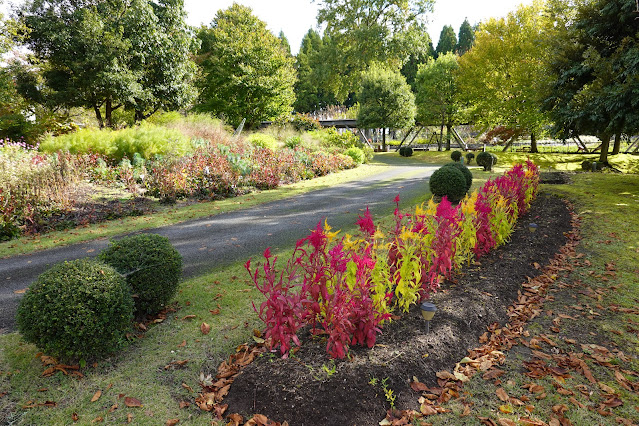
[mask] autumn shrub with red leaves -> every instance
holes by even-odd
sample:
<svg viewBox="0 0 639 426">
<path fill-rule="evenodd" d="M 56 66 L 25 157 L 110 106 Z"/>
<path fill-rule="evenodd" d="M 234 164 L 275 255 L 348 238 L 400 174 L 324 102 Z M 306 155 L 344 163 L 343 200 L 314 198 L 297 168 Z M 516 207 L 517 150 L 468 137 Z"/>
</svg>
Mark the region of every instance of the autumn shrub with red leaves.
<svg viewBox="0 0 639 426">
<path fill-rule="evenodd" d="M 399 197 L 396 197 L 395 223 L 393 229 L 384 231 L 375 225 L 368 209 L 357 221 L 359 232 L 357 236 L 347 235 L 340 239 L 327 223 L 318 225 L 307 237 L 298 242 L 292 256 L 281 270 L 276 267 L 277 259 L 266 249 L 262 267 L 252 270 L 250 261 L 245 265 L 256 287 L 266 298 L 257 311 L 266 326 L 265 336 L 272 348 L 278 346 L 285 357 L 293 345 L 301 345 L 297 332 L 307 326 L 312 334 L 326 336 L 328 354 L 335 358 L 345 358 L 350 345 L 373 346 L 384 322 L 389 320 L 395 307 L 407 311 L 410 306 L 427 298 L 438 289 L 442 279 L 449 277 L 466 262 L 484 254 L 507 240 L 519 216 L 527 211 L 537 192 L 539 181 L 539 170 L 532 162 L 513 167 L 502 176 L 487 182 L 479 189 L 455 206 L 444 197 L 438 205 L 433 201 L 416 207 L 413 213 L 402 213 L 399 208 Z"/>
</svg>

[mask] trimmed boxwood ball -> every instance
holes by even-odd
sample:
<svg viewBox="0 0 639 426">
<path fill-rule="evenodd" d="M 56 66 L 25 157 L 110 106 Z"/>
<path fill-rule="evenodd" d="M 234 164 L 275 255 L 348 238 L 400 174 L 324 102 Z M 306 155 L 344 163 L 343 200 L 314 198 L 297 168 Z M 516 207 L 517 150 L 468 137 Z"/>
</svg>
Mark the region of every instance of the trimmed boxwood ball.
<svg viewBox="0 0 639 426">
<path fill-rule="evenodd" d="M 464 197 L 467 191 L 466 188 L 466 180 L 463 173 L 455 167 L 448 167 L 444 166 L 435 171 L 431 177 L 429 183 L 431 192 L 436 196 L 446 196 L 450 202 L 458 202 Z"/>
<path fill-rule="evenodd" d="M 114 352 L 123 346 L 126 341 L 126 334 L 130 329 L 133 316 L 134 304 L 129 288 L 124 278 L 108 265 L 91 259 L 83 259 L 58 264 L 41 274 L 29 288 L 20 302 L 16 316 L 18 329 L 26 341 L 33 343 L 45 353 L 64 359 L 87 359 Z"/>
<path fill-rule="evenodd" d="M 182 258 L 166 237 L 155 234 L 143 234 L 123 238 L 113 242 L 99 255 L 100 259 L 114 268 L 120 273 L 126 276 L 126 282 L 130 285 L 134 300 L 137 315 L 152 315 L 158 313 L 175 296 L 182 272 Z"/>
<path fill-rule="evenodd" d="M 413 150 L 411 147 L 407 146 L 403 146 L 399 148 L 399 154 L 402 156 L 409 157 L 413 155 Z"/>
<path fill-rule="evenodd" d="M 487 152 L 481 152 L 477 155 L 476 160 L 477 164 L 483 167 L 484 171 L 488 171 L 492 169 L 492 166 L 496 165 L 498 161 L 497 160 L 497 156 L 491 153 Z"/>
<path fill-rule="evenodd" d="M 456 163 L 449 163 L 444 166 L 445 167 L 453 167 L 459 170 L 463 173 L 465 179 L 466 185 L 466 191 L 470 190 L 471 186 L 472 186 L 473 176 L 470 170 L 464 165 L 460 163 L 454 162 Z"/>
<path fill-rule="evenodd" d="M 475 158 L 475 154 L 471 152 L 470 152 L 466 154 L 465 157 L 467 161 L 467 164 L 470 164 L 473 159 Z"/>
<path fill-rule="evenodd" d="M 461 152 L 457 151 L 453 151 L 451 154 L 451 159 L 456 162 L 458 162 L 461 160 L 462 154 Z"/>
</svg>

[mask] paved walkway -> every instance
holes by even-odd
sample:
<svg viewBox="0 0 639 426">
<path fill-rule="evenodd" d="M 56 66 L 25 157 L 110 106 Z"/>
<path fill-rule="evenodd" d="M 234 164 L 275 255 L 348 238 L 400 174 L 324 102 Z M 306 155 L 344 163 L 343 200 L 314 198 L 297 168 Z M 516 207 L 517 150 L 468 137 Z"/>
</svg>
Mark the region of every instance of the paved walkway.
<svg viewBox="0 0 639 426">
<path fill-rule="evenodd" d="M 428 190 L 427 179 L 437 167 L 407 161 L 399 163 L 393 165 L 376 174 L 359 180 L 250 208 L 145 231 L 167 236 L 184 258 L 184 277 L 196 276 L 214 268 L 259 255 L 268 247 L 275 249 L 290 247 L 300 238 L 304 237 L 323 217 L 335 229 L 353 225 L 362 209 L 369 206 L 373 215 L 386 214 L 394 209 L 393 199 L 399 193 L 404 206 Z M 108 245 L 108 240 L 102 239 L 0 260 L 0 332 L 15 330 L 15 313 L 22 292 L 43 272 L 55 263 L 79 258 L 95 256 Z"/>
</svg>

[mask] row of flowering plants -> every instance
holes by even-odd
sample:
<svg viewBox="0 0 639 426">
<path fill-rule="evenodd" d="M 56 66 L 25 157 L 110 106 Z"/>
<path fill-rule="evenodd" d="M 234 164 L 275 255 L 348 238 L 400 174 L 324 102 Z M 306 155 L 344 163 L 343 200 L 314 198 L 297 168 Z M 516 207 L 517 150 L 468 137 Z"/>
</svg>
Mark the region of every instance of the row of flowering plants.
<svg viewBox="0 0 639 426">
<path fill-rule="evenodd" d="M 537 193 L 539 181 L 539 169 L 531 162 L 516 165 L 501 176 L 486 183 L 455 206 L 445 198 L 438 204 L 432 200 L 409 213 L 402 213 L 399 208 L 399 196 L 395 200 L 396 205 L 394 224 L 389 230 L 376 226 L 369 211 L 358 218 L 359 231 L 356 236 L 346 235 L 340 238 L 326 222 L 318 225 L 309 235 L 298 242 L 291 258 L 282 266 L 269 250 L 265 250 L 263 263 L 253 269 L 250 259 L 245 265 L 256 287 L 266 298 L 259 307 L 254 306 L 265 326 L 265 338 L 286 357 L 294 346 L 300 346 L 298 332 L 306 326 L 313 335 L 326 337 L 328 354 L 334 358 L 345 358 L 351 345 L 373 346 L 384 323 L 391 320 L 396 310 L 407 312 L 411 306 L 427 298 L 439 288 L 441 282 L 465 264 L 507 241 L 519 216 L 528 210 Z"/>
</svg>

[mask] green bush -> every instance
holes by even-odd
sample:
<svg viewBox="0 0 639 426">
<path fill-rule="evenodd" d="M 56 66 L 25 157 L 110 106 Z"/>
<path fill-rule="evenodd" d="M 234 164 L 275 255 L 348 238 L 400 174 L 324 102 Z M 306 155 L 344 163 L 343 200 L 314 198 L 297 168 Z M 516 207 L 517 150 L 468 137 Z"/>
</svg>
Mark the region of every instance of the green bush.
<svg viewBox="0 0 639 426">
<path fill-rule="evenodd" d="M 453 151 L 451 154 L 451 158 L 454 162 L 458 162 L 461 160 L 462 154 L 461 152 L 457 151 Z"/>
<path fill-rule="evenodd" d="M 459 170 L 463 173 L 465 179 L 466 185 L 466 191 L 469 191 L 472 185 L 473 177 L 473 176 L 469 169 L 464 165 L 459 162 L 452 162 L 454 163 L 449 163 L 444 166 L 445 167 L 451 167 L 455 168 Z"/>
<path fill-rule="evenodd" d="M 26 341 L 33 343 L 40 349 L 48 354 L 65 359 L 79 358 L 85 359 L 114 352 L 125 343 L 133 315 L 134 303 L 124 278 L 111 267 L 95 260 L 84 259 L 57 264 L 39 276 L 30 287 L 20 302 L 17 313 L 17 321 L 18 329 Z"/>
<path fill-rule="evenodd" d="M 304 114 L 296 113 L 291 120 L 291 123 L 294 128 L 299 131 L 304 131 L 321 130 L 322 128 L 320 121 L 316 119 Z"/>
<path fill-rule="evenodd" d="M 366 161 L 366 157 L 364 152 L 362 149 L 355 147 L 351 147 L 344 152 L 344 154 L 352 158 L 355 163 L 357 164 L 361 164 L 365 162 Z"/>
<path fill-rule="evenodd" d="M 190 145 L 189 139 L 177 130 L 147 124 L 143 124 L 139 126 L 115 131 L 105 129 L 101 130 L 93 128 L 82 129 L 76 132 L 54 137 L 49 135 L 40 146 L 40 150 L 49 153 L 60 151 L 76 154 L 96 153 L 105 155 L 118 164 L 125 156 L 131 159 L 136 153 L 147 159 L 152 159 L 157 156 L 172 154 L 180 156 L 188 152 Z"/>
<path fill-rule="evenodd" d="M 324 146 L 329 148 L 334 147 L 343 150 L 347 149 L 353 146 L 359 147 L 361 144 L 358 136 L 350 131 L 345 131 L 340 133 L 334 128 L 328 128 L 318 131 L 313 131 L 312 133 L 319 138 Z"/>
<path fill-rule="evenodd" d="M 471 152 L 470 152 L 466 154 L 465 157 L 467 161 L 467 164 L 470 164 L 475 157 L 475 154 Z"/>
<path fill-rule="evenodd" d="M 182 258 L 166 237 L 155 234 L 141 234 L 120 239 L 112 242 L 99 256 L 100 260 L 110 265 L 120 273 L 125 275 L 134 297 L 136 314 L 141 315 L 147 314 L 152 315 L 160 311 L 174 296 L 177 290 L 182 271 Z"/>
<path fill-rule="evenodd" d="M 253 133 L 248 136 L 247 139 L 248 142 L 255 147 L 269 149 L 273 151 L 277 149 L 278 145 L 278 141 L 274 136 L 262 133 Z"/>
<path fill-rule="evenodd" d="M 479 153 L 476 158 L 477 164 L 483 167 L 484 171 L 488 171 L 492 169 L 492 166 L 496 165 L 498 161 L 497 157 L 493 154 L 485 151 Z"/>
<path fill-rule="evenodd" d="M 593 163 L 595 166 L 595 171 L 601 171 L 604 169 L 606 165 L 604 163 L 595 161 L 587 160 L 586 160 L 582 162 L 581 167 L 582 165 L 582 170 L 587 171 L 593 171 Z"/>
<path fill-rule="evenodd" d="M 290 136 L 286 139 L 285 143 L 285 147 L 286 147 L 290 149 L 294 149 L 302 145 L 302 138 L 299 136 Z"/>
<path fill-rule="evenodd" d="M 399 153 L 400 155 L 405 157 L 409 157 L 413 155 L 413 150 L 411 147 L 407 146 L 402 146 L 401 148 L 400 146 Z"/>
<path fill-rule="evenodd" d="M 435 171 L 429 180 L 430 190 L 433 195 L 442 197 L 446 196 L 450 202 L 458 202 L 466 195 L 466 180 L 463 173 L 458 169 L 454 167 L 448 167 L 444 166 Z"/>
</svg>

